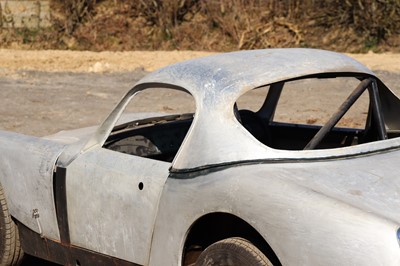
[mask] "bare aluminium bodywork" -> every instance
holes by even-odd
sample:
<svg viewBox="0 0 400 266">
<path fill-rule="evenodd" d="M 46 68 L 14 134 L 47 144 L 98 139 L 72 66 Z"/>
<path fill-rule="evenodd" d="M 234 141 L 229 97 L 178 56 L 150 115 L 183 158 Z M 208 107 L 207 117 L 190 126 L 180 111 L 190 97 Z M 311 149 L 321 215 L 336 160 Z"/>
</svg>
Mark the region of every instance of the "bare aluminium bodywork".
<svg viewBox="0 0 400 266">
<path fill-rule="evenodd" d="M 95 257 L 98 264 L 145 265 L 189 265 L 198 259 L 197 265 L 206 265 L 209 258 L 208 249 L 226 239 L 245 240 L 266 258 L 264 265 L 399 265 L 400 187 L 399 177 L 400 141 L 399 99 L 366 67 L 342 54 L 312 49 L 271 49 L 222 54 L 191 60 L 166 67 L 144 77 L 126 94 L 104 122 L 99 127 L 38 138 L 7 132 L 0 133 L 0 178 L 9 211 L 18 230 L 22 248 L 27 253 L 63 264 L 76 265 L 92 264 Z M 348 76 L 361 82 L 325 125 L 313 127 L 278 123 L 273 120 L 280 93 L 287 82 L 310 78 L 327 79 Z M 184 91 L 193 96 L 196 106 L 196 114 L 171 116 L 154 115 L 136 116 L 118 126 L 117 121 L 130 100 L 148 88 L 160 88 Z M 361 130 L 335 128 L 338 121 L 363 91 L 368 91 L 370 99 L 367 123 Z M 236 109 L 237 99 L 245 93 L 269 85 L 268 94 L 260 109 L 253 113 Z M 139 153 L 126 147 L 139 139 L 146 138 L 149 144 Z"/>
</svg>

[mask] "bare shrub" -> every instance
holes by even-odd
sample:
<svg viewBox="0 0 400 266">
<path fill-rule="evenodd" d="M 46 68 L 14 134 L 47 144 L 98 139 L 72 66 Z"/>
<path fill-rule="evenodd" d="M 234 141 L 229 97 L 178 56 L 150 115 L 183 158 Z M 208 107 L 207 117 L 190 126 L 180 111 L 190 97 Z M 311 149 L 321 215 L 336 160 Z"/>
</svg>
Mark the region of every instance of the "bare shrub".
<svg viewBox="0 0 400 266">
<path fill-rule="evenodd" d="M 63 31 L 66 35 L 71 35 L 80 24 L 83 23 L 85 18 L 89 16 L 95 5 L 97 1 L 93 0 L 68 0 L 64 1 L 58 0 L 51 0 L 52 14 L 53 23 L 57 28 L 59 30 Z"/>
<path fill-rule="evenodd" d="M 227 51 L 241 49 L 252 49 L 272 47 L 315 47 L 350 52 L 400 50 L 400 0 L 328 0 L 324 1 L 314 0 L 167 0 L 65 0 L 51 0 L 53 28 L 46 31 L 41 31 L 33 38 L 19 37 L 28 31 L 10 35 L 2 42 L 4 46 L 13 41 L 28 40 L 34 48 L 59 48 L 101 50 L 126 50 L 181 49 Z"/>
</svg>

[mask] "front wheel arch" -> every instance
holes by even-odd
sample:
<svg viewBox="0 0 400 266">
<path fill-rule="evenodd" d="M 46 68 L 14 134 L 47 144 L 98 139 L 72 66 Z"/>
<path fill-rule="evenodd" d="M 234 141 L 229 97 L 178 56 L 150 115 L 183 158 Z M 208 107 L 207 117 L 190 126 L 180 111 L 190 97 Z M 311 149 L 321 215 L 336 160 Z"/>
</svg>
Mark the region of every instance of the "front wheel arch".
<svg viewBox="0 0 400 266">
<path fill-rule="evenodd" d="M 267 242 L 252 226 L 242 219 L 234 215 L 227 213 L 217 212 L 207 214 L 201 217 L 193 223 L 186 237 L 182 259 L 182 265 L 189 265 L 195 262 L 195 261 L 202 251 L 212 244 L 225 239 L 235 237 L 243 238 L 250 242 L 259 249 L 262 253 L 266 255 L 273 265 L 281 265 L 280 261 L 271 247 Z"/>
</svg>

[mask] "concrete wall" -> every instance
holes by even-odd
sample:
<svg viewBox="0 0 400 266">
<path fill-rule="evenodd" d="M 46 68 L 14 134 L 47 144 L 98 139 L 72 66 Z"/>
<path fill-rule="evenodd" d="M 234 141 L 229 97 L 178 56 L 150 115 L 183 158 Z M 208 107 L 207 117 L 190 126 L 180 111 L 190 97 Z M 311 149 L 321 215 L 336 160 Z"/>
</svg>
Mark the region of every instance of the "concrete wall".
<svg viewBox="0 0 400 266">
<path fill-rule="evenodd" d="M 20 0 L 0 0 L 0 27 L 5 28 L 44 28 L 50 26 L 50 10 L 49 1 L 27 0 L 24 1 Z"/>
</svg>

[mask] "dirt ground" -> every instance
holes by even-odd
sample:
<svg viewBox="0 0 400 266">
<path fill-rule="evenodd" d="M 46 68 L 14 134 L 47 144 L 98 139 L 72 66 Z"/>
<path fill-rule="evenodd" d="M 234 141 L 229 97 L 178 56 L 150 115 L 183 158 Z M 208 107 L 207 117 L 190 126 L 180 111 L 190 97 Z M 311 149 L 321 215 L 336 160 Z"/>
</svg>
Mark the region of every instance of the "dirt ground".
<svg viewBox="0 0 400 266">
<path fill-rule="evenodd" d="M 19 50 L 0 49 L 0 75 L 3 76 L 10 72 L 24 70 L 31 70 L 47 72 L 80 72 L 84 73 L 93 72 L 97 73 L 102 72 L 126 72 L 133 71 L 139 68 L 149 71 L 153 71 L 159 68 L 170 64 L 189 59 L 213 54 L 212 52 L 190 51 L 147 51 L 113 52 L 67 51 L 49 50 L 45 51 Z M 383 70 L 391 72 L 400 72 L 400 54 L 384 53 L 385 54 L 366 53 L 368 54 L 347 54 L 374 70 Z"/>
<path fill-rule="evenodd" d="M 135 52 L 101 52 L 49 51 L 0 50 L 0 129 L 38 136 L 50 135 L 64 129 L 71 129 L 99 124 L 107 115 L 127 90 L 131 88 L 135 82 L 149 72 L 169 64 L 188 59 L 211 54 L 207 52 L 179 51 Z M 400 54 L 350 54 L 355 58 L 374 70 L 391 89 L 400 96 Z M 161 104 L 159 100 L 169 96 L 175 105 L 186 107 L 192 104 L 172 95 L 157 95 L 153 94 L 146 97 L 138 104 L 147 111 L 176 111 L 171 107 Z M 330 97 L 316 103 L 312 100 L 315 94 L 294 89 L 291 94 L 285 97 L 296 99 L 310 98 L 308 111 L 316 113 L 308 118 L 307 122 L 312 123 L 317 122 L 323 114 L 318 114 L 321 106 L 332 105 L 335 109 L 338 103 L 333 103 Z M 260 96 L 256 94 L 243 98 L 244 105 L 249 105 Z M 289 102 L 283 113 L 289 115 L 295 111 Z"/>
</svg>

